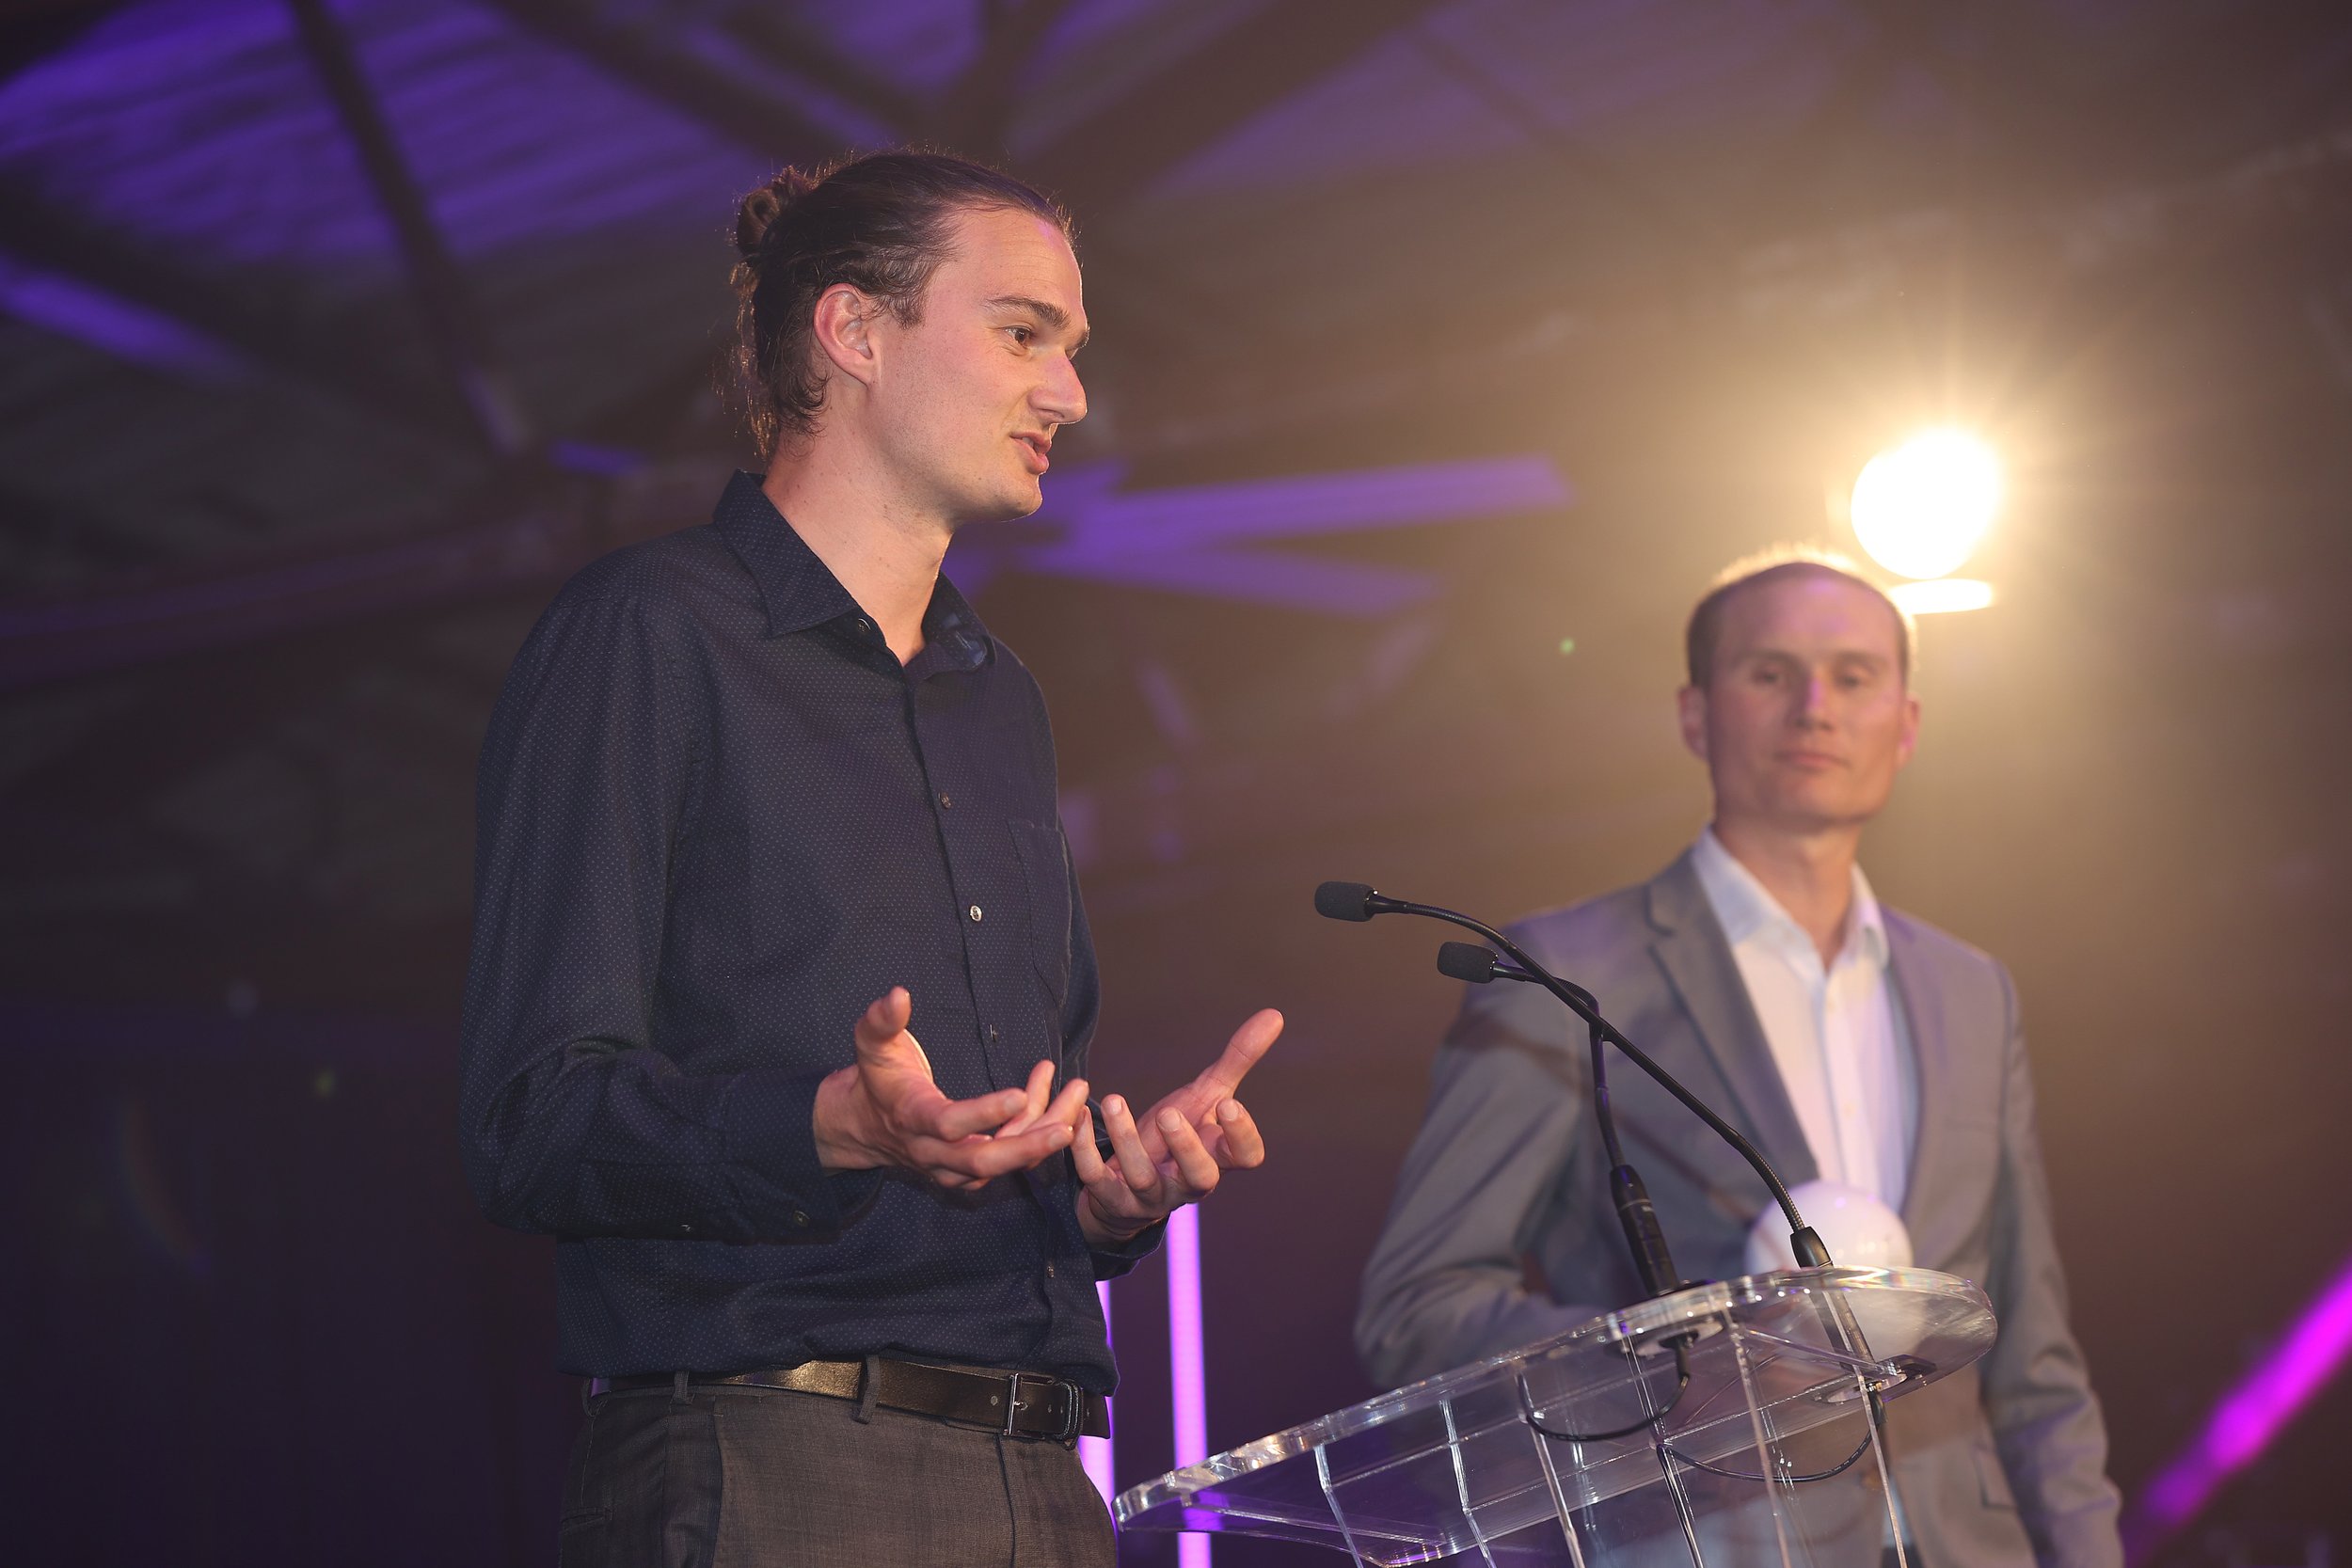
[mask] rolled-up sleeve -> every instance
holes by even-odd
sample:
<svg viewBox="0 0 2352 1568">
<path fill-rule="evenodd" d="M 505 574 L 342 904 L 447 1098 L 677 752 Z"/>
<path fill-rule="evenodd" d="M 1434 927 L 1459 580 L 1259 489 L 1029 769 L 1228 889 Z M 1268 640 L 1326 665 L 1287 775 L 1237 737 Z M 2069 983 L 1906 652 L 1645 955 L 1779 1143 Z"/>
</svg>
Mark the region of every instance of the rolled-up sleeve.
<svg viewBox="0 0 2352 1568">
<path fill-rule="evenodd" d="M 626 597 L 557 602 L 534 628 L 513 667 L 489 729 L 479 771 L 475 923 L 461 1035 L 460 1134 L 468 1183 L 490 1219 L 515 1228 L 553 1234 L 751 1240 L 837 1230 L 862 1179 L 828 1177 L 817 1159 L 811 1119 L 820 1072 L 684 1073 L 654 1037 L 651 1017 L 663 944 L 672 848 L 689 816 L 701 720 L 679 657 L 678 631 L 658 608 Z"/>
<path fill-rule="evenodd" d="M 1069 982 L 1058 1021 L 1062 1042 L 1060 1082 L 1089 1077 L 1090 1051 L 1100 1020 L 1101 993 L 1099 967 L 1076 875 L 1074 855 L 1063 832 L 1061 845 L 1071 915 L 1069 941 Z M 1102 1282 L 1125 1275 L 1158 1248 L 1166 1235 L 1166 1220 L 1152 1225 L 1115 1247 L 1088 1246 L 1094 1278 Z M 1090 1102 L 1097 1134 L 1097 1150 L 1106 1162 L 1114 1158 L 1100 1104 Z M 1061 1157 L 1074 1184 L 1074 1164 L 1067 1153 Z M 1043 709 L 1039 706 L 1040 733 L 1043 735 Z"/>
</svg>

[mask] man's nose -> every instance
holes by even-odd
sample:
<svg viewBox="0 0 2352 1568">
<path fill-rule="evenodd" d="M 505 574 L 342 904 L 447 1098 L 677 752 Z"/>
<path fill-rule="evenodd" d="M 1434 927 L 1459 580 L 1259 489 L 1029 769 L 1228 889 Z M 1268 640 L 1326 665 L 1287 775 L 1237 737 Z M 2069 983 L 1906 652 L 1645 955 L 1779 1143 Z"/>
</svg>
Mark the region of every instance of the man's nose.
<svg viewBox="0 0 2352 1568">
<path fill-rule="evenodd" d="M 1073 364 L 1065 358 L 1054 362 L 1046 379 L 1033 399 L 1033 405 L 1042 420 L 1057 425 L 1073 424 L 1083 420 L 1089 410 L 1086 393 Z"/>
<path fill-rule="evenodd" d="M 1810 726 L 1827 726 L 1831 721 L 1829 712 L 1831 690 L 1828 679 L 1823 675 L 1817 673 L 1805 678 L 1800 689 L 1800 699 L 1793 717 L 1799 723 Z"/>
</svg>

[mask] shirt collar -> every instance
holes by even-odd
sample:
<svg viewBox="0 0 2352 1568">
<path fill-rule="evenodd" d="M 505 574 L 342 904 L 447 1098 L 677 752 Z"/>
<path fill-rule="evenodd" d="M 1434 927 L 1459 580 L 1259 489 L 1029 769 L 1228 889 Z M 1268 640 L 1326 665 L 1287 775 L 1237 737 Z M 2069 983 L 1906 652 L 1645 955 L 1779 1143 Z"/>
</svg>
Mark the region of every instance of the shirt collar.
<svg viewBox="0 0 2352 1568">
<path fill-rule="evenodd" d="M 771 638 L 846 620 L 856 620 L 865 614 L 855 599 L 769 499 L 758 476 L 739 470 L 731 477 L 713 513 L 714 529 L 753 575 L 761 594 Z M 968 601 L 943 575 L 938 578 L 923 622 L 927 649 L 937 648 L 949 663 L 968 668 L 984 660 L 992 639 Z"/>
<path fill-rule="evenodd" d="M 1710 826 L 1703 830 L 1692 851 L 1692 864 L 1707 897 L 1730 943 L 1736 945 L 1770 928 L 1811 949 L 1811 941 L 1767 888 L 1724 847 Z M 1889 951 L 1883 911 L 1858 863 L 1851 869 L 1851 898 L 1846 941 L 1840 958 L 1859 955 L 1882 970 L 1888 961 Z"/>
<path fill-rule="evenodd" d="M 924 619 L 926 653 L 935 650 L 949 667 L 974 668 L 987 659 L 993 639 L 970 604 L 944 574 L 938 577 Z"/>
</svg>

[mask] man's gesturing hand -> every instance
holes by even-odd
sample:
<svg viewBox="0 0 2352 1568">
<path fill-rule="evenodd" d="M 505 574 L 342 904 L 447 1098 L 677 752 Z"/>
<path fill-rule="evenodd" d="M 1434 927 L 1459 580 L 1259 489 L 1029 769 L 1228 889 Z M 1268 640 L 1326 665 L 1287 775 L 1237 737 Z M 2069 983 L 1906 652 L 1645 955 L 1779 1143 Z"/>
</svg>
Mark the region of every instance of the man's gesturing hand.
<svg viewBox="0 0 2352 1568">
<path fill-rule="evenodd" d="M 1232 1037 L 1216 1063 L 1190 1083 L 1163 1099 L 1138 1122 L 1121 1097 L 1106 1097 L 1102 1110 L 1113 1157 L 1105 1162 L 1095 1146 L 1091 1111 L 1083 1111 L 1072 1157 L 1084 1190 L 1077 1205 L 1082 1227 L 1096 1244 L 1116 1244 L 1131 1238 L 1184 1203 L 1197 1201 L 1215 1189 L 1224 1169 L 1253 1168 L 1264 1160 L 1264 1143 L 1247 1109 L 1232 1095 L 1243 1078 L 1279 1036 L 1283 1022 L 1280 1013 L 1268 1008 L 1250 1017 Z"/>
<path fill-rule="evenodd" d="M 936 1086 L 928 1058 L 908 1027 L 912 999 L 904 988 L 896 988 L 866 1009 L 855 1028 L 856 1063 L 829 1075 L 818 1087 L 812 1121 L 819 1162 L 828 1171 L 896 1166 L 920 1171 L 946 1188 L 968 1188 L 1037 1164 L 1072 1144 L 1089 1090 L 1084 1080 L 1073 1080 L 1049 1100 L 1055 1065 L 1039 1062 L 1025 1087 L 953 1102 Z"/>
</svg>

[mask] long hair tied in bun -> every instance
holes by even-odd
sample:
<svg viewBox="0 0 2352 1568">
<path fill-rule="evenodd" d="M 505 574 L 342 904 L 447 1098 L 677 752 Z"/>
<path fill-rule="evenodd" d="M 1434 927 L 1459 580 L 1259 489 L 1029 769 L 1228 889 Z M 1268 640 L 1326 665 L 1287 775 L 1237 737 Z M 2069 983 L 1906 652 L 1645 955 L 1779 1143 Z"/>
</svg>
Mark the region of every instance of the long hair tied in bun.
<svg viewBox="0 0 2352 1568">
<path fill-rule="evenodd" d="M 736 243 L 739 255 L 746 261 L 756 261 L 763 241 L 775 220 L 794 202 L 817 187 L 818 180 L 789 166 L 764 185 L 749 193 L 740 203 L 736 229 Z"/>
<path fill-rule="evenodd" d="M 1051 198 L 1009 175 L 945 153 L 893 151 L 847 158 L 808 174 L 789 166 L 741 199 L 734 236 L 741 258 L 732 277 L 739 302 L 734 388 L 763 460 L 772 457 L 779 437 L 813 434 L 824 398 L 826 366 L 814 345 L 814 309 L 829 289 L 847 283 L 910 325 L 918 320 L 922 293 L 948 249 L 952 218 L 962 210 L 1017 209 L 1035 214 L 1070 235 L 1069 215 Z"/>
</svg>

